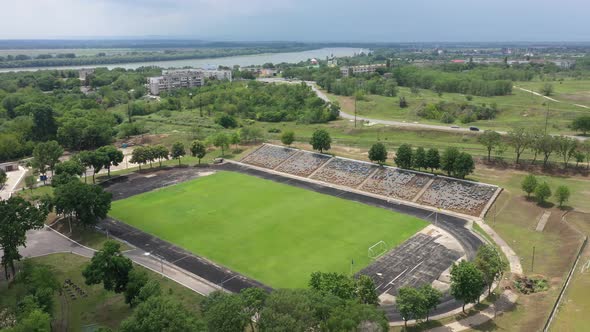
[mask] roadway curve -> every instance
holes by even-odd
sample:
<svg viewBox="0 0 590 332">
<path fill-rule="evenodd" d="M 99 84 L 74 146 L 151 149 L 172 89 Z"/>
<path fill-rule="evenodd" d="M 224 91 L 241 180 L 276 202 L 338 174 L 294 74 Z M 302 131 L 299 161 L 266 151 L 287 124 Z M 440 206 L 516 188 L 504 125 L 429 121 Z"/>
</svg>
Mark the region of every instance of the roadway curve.
<svg viewBox="0 0 590 332">
<path fill-rule="evenodd" d="M 455 127 L 427 124 L 423 124 L 414 122 L 411 123 L 407 122 L 390 120 L 376 119 L 356 116 L 356 121 L 363 121 L 397 127 L 413 129 L 423 129 L 457 133 L 467 133 L 480 134 L 484 131 L 471 131 L 469 128 Z M 317 95 L 321 99 L 327 102 L 332 102 L 325 93 L 318 89 L 314 81 L 304 81 Z M 269 83 L 285 83 L 300 84 L 302 80 L 288 80 L 281 78 L 260 78 L 259 81 Z M 340 117 L 344 119 L 353 120 L 355 119 L 355 115 L 344 112 L 340 109 Z M 589 138 L 569 135 L 565 135 L 565 136 L 583 141 Z M 502 135 L 507 135 L 507 132 L 503 131 L 496 131 Z M 576 106 L 588 108 L 586 106 L 574 104 Z M 532 91 L 519 88 L 519 89 L 533 93 Z M 550 100 L 560 102 L 554 99 L 549 98 Z M 560 135 L 552 135 L 556 137 Z"/>
</svg>

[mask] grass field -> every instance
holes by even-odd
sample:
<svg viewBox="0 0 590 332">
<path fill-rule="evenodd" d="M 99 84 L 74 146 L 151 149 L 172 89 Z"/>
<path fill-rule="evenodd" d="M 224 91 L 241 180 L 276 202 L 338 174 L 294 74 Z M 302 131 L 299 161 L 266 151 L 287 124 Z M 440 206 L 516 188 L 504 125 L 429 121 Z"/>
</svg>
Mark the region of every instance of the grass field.
<svg viewBox="0 0 590 332">
<path fill-rule="evenodd" d="M 357 271 L 369 264 L 368 247 L 383 239 L 390 247 L 395 247 L 427 225 L 425 221 L 385 210 L 237 173 L 223 172 L 112 203 L 111 215 L 118 219 L 271 286 L 276 288 L 305 287 L 312 272 L 316 271 L 349 273 L 354 259 L 353 271 Z"/>
<path fill-rule="evenodd" d="M 473 96 L 471 101 L 466 101 L 466 95 L 455 93 L 445 93 L 440 96 L 429 90 L 421 90 L 418 95 L 411 93 L 409 88 L 399 87 L 398 97 L 390 97 L 369 95 L 363 100 L 357 102 L 357 114 L 362 117 L 390 120 L 425 123 L 446 126 L 438 120 L 428 120 L 417 115 L 417 111 L 426 104 L 435 104 L 440 102 L 467 103 L 476 105 L 496 103 L 500 111 L 497 117 L 491 120 L 480 120 L 467 124 L 463 124 L 457 119 L 454 124 L 464 127 L 477 126 L 483 129 L 506 130 L 519 126 L 528 128 L 533 127 L 544 127 L 547 109 L 549 111 L 550 125 L 549 132 L 557 134 L 562 133 L 575 134 L 568 126 L 574 118 L 581 115 L 590 114 L 590 110 L 574 106 L 569 103 L 585 104 L 590 107 L 590 97 L 587 98 L 590 82 L 586 81 L 572 81 L 561 84 L 553 83 L 556 91 L 553 97 L 563 101 L 563 103 L 550 102 L 539 96 L 514 88 L 512 94 L 505 96 L 485 97 Z M 327 94 L 333 100 L 337 100 L 344 110 L 350 114 L 354 113 L 354 102 L 352 98 Z M 519 81 L 518 85 L 537 92 L 544 82 L 527 82 L 521 85 Z M 408 103 L 408 108 L 399 108 L 399 96 L 404 96 Z"/>
</svg>

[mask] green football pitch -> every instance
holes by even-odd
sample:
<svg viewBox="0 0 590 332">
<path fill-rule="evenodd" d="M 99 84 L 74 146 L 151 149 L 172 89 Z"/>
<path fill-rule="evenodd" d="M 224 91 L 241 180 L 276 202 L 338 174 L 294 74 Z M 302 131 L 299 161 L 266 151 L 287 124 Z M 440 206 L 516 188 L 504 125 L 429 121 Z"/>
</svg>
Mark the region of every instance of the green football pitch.
<svg viewBox="0 0 590 332">
<path fill-rule="evenodd" d="M 385 241 L 389 247 L 395 247 L 426 226 L 426 222 L 416 218 L 363 204 L 251 176 L 230 172 L 220 172 L 215 174 L 114 202 L 110 213 L 113 217 L 243 274 L 275 288 L 291 288 L 306 287 L 310 274 L 316 271 L 350 273 L 351 268 L 355 272 L 370 264 L 367 248 L 380 241 Z"/>
</svg>

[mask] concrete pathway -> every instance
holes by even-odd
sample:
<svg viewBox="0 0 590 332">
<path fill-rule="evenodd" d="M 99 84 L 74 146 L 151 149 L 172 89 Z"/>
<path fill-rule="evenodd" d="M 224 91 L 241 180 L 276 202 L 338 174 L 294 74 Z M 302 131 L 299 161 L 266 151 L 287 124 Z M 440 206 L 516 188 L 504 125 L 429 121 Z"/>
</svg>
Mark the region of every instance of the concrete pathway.
<svg viewBox="0 0 590 332">
<path fill-rule="evenodd" d="M 499 314 L 512 309 L 517 298 L 516 294 L 509 290 L 505 290 L 498 300 L 487 308 L 473 315 L 458 321 L 452 322 L 440 327 L 434 328 L 426 331 L 437 332 L 453 332 L 464 331 L 485 323 L 490 320 L 494 319 Z"/>
<path fill-rule="evenodd" d="M 4 186 L 0 187 L 0 200 L 6 200 L 11 197 L 12 193 L 16 190 L 19 184 L 23 179 L 26 173 L 27 173 L 27 169 L 21 166 L 20 165 L 18 170 L 7 172 L 7 181 Z"/>
<path fill-rule="evenodd" d="M 19 249 L 22 256 L 27 258 L 43 256 L 58 253 L 70 253 L 89 258 L 93 256 L 96 250 L 84 246 L 70 239 L 64 235 L 48 227 L 38 230 L 34 230 L 27 232 L 27 242 L 26 246 Z M 169 263 L 151 255 L 147 255 L 145 251 L 138 249 L 134 249 L 123 252 L 123 254 L 135 263 L 153 271 L 170 279 L 202 295 L 207 295 L 217 290 L 223 290 L 218 286 L 210 283 L 195 275 L 177 267 Z"/>
</svg>

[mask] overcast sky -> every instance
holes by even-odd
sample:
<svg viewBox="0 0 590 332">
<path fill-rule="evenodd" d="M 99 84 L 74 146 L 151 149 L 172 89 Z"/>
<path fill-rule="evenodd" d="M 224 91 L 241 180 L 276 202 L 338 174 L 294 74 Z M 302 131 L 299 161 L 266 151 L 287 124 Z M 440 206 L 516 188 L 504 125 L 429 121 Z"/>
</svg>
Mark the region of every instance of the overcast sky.
<svg viewBox="0 0 590 332">
<path fill-rule="evenodd" d="M 0 0 L 0 39 L 61 38 L 84 37 L 139 37 L 143 36 L 186 37 L 213 40 L 261 41 L 265 40 L 314 41 L 375 41 L 396 42 L 431 41 L 590 41 L 590 0 L 216 0 Z"/>
</svg>

